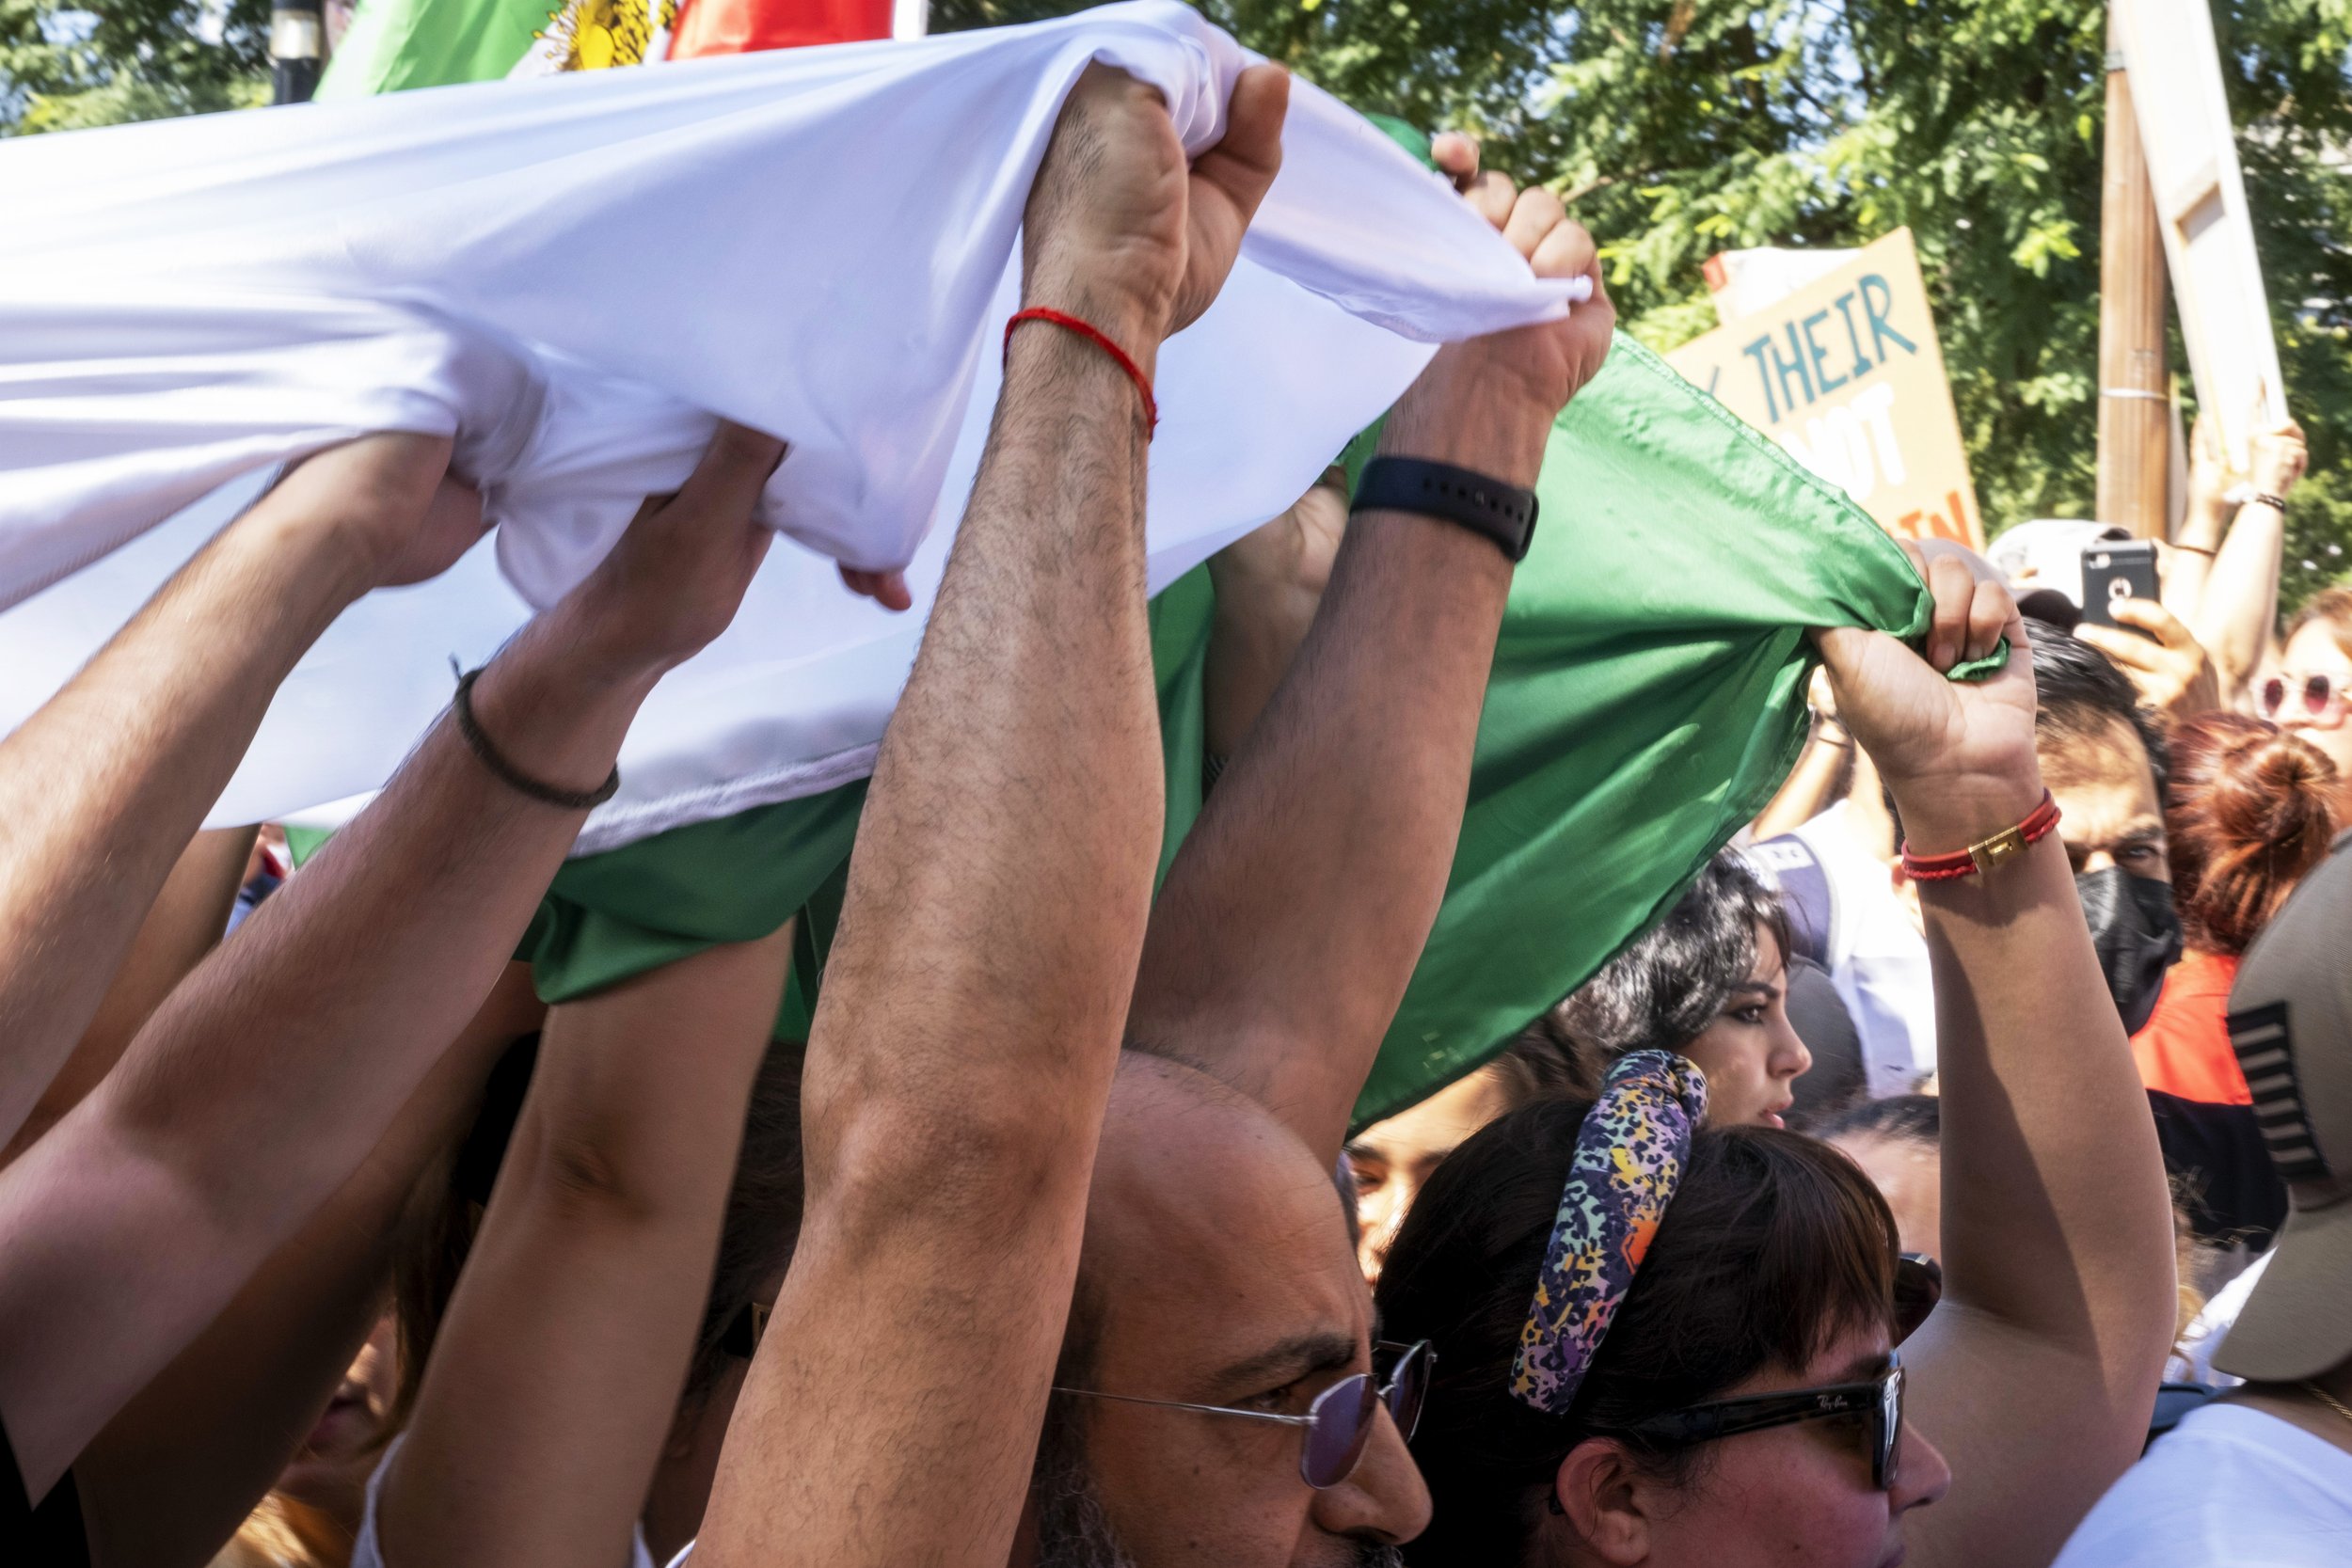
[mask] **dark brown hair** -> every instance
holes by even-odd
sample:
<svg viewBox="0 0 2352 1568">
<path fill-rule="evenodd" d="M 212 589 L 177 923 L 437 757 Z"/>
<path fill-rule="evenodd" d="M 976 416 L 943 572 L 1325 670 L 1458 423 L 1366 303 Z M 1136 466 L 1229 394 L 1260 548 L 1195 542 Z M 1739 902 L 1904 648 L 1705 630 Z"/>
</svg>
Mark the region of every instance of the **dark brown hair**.
<svg viewBox="0 0 2352 1568">
<path fill-rule="evenodd" d="M 1682 1182 L 1570 1412 L 1557 1417 L 1523 1404 L 1509 1393 L 1511 1370 L 1587 1101 L 1540 1101 L 1500 1119 L 1470 1139 L 1437 1169 L 1403 1225 L 1375 1291 L 1387 1338 L 1433 1341 L 1437 1374 L 1412 1447 L 1436 1505 L 1431 1528 L 1405 1551 L 1406 1562 L 1509 1568 L 1526 1561 L 1556 1468 L 1571 1449 L 1590 1437 L 1611 1434 L 1675 1476 L 1685 1457 L 1645 1447 L 1622 1432 L 1642 1418 L 1708 1400 L 1769 1369 L 1801 1369 L 1844 1331 L 1890 1321 L 1897 1229 L 1883 1196 L 1845 1154 L 1800 1134 L 1754 1127 L 1700 1130 Z"/>
<path fill-rule="evenodd" d="M 1517 1042 L 1563 1053 L 1572 1069 L 1572 1088 L 1587 1098 L 1597 1093 L 1611 1064 L 1629 1053 L 1647 1049 L 1679 1051 L 1707 1029 L 1735 991 L 1751 977 L 1757 957 L 1756 928 L 1770 931 L 1784 959 L 1791 948 L 1789 930 L 1783 903 L 1738 852 L 1724 848 L 1712 858 L 1659 924 L 1625 946 L 1578 990 L 1522 1031 Z"/>
<path fill-rule="evenodd" d="M 2186 721 L 2174 730 L 2170 741 L 2172 762 L 2165 810 L 2175 903 L 2188 945 L 2225 957 L 2240 954 L 2278 911 L 2302 878 L 2326 858 L 2339 826 L 2333 803 L 2337 774 L 2331 760 L 2309 743 L 2261 719 L 2216 712 Z"/>
</svg>

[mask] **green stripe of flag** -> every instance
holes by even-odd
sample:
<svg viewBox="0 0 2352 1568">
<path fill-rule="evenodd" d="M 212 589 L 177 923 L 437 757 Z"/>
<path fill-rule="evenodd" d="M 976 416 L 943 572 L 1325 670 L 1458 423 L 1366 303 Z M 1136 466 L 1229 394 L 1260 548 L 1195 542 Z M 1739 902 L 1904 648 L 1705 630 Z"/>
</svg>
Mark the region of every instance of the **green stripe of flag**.
<svg viewBox="0 0 2352 1568">
<path fill-rule="evenodd" d="M 364 0 L 336 48 L 315 95 L 321 101 L 354 98 L 405 89 L 504 77 L 522 58 L 537 31 L 546 27 L 560 0 Z"/>
</svg>

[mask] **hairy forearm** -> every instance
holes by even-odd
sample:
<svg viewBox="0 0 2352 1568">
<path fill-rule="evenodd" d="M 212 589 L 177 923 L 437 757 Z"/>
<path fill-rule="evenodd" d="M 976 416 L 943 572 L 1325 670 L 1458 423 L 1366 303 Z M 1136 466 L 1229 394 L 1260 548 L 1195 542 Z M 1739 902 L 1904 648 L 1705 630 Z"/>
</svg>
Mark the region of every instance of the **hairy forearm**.
<svg viewBox="0 0 2352 1568">
<path fill-rule="evenodd" d="M 2283 515 L 2274 507 L 2251 501 L 2239 509 L 2236 520 L 2214 558 L 2202 588 L 2191 629 L 2215 659 L 2225 705 L 2233 702 L 2260 662 L 2276 618 L 2283 544 Z"/>
<path fill-rule="evenodd" d="M 1352 520 L 1314 626 L 1260 723 L 1229 768 L 1172 867 L 1154 913 L 1131 1013 L 1131 1037 L 1181 1045 L 1311 1136 L 1316 1151 L 1337 1153 L 1349 1111 L 1435 920 L 1458 834 L 1484 692 L 1512 568 L 1491 543 L 1445 521 L 1399 513 L 1363 513 Z M 1384 433 L 1384 452 L 1427 457 L 1532 484 L 1549 421 L 1486 406 L 1473 394 L 1443 387 L 1407 396 Z M 1312 1037 L 1316 1052 L 1285 1048 Z"/>
<path fill-rule="evenodd" d="M 2154 1377 L 2172 1326 L 2172 1233 L 2168 1187 L 2144 1092 L 2086 928 L 2063 846 L 2054 833 L 2019 858 L 1979 877 L 1920 885 L 1936 995 L 1943 1122 L 1943 1245 L 1949 1297 L 2042 1342 L 2101 1361 L 2122 1376 Z M 2041 791 L 2020 781 L 2007 805 L 1976 809 L 1954 801 L 1900 803 L 1912 840 L 1934 851 L 1979 840 L 2029 812 Z"/>
<path fill-rule="evenodd" d="M 347 1178 L 492 986 L 583 817 L 525 798 L 490 776 L 444 718 L 375 803 L 180 988 L 148 1024 L 107 1082 L 0 1179 L 0 1222 L 11 1237 L 11 1267 L 0 1275 L 0 1401 L 30 1482 L 47 1483 L 127 1396 L 145 1384 L 325 1196 Z M 604 773 L 652 676 L 615 681 L 574 667 L 561 612 L 535 622 L 475 689 L 482 723 L 518 764 L 555 783 L 584 789 Z M 122 1259 L 137 1259 L 155 1289 L 127 1289 Z"/>
<path fill-rule="evenodd" d="M 160 887 L 235 768 L 278 686 L 303 652 L 368 584 L 342 536 L 301 515 L 300 498 L 280 490 L 264 499 L 192 560 L 72 681 L 0 744 L 0 1132 L 14 1132 L 91 1019 Z"/>
<path fill-rule="evenodd" d="M 1133 388 L 1100 352 L 1046 325 L 1018 333 L 993 430 L 920 657 L 879 755 L 803 1077 L 807 1221 L 769 1331 L 739 1401 L 697 1549 L 697 1562 L 1003 1562 L 1011 1544 L 1078 1259 L 1089 1180 L 1144 927 L 1162 824 L 1160 763 L 1142 587 L 1142 435 Z M 873 1338 L 920 1299 L 921 1324 Z M 810 1407 L 837 1413 L 821 1426 L 799 1418 Z"/>
<path fill-rule="evenodd" d="M 1049 325 L 1018 331 L 991 441 L 917 663 L 879 755 L 817 1023 L 808 1081 L 812 1188 L 826 1180 L 827 1128 L 866 1107 L 950 1128 L 993 1106 L 1017 1108 L 1044 1148 L 1080 1157 L 1091 1148 L 1144 919 L 1162 824 L 1162 786 L 1143 594 L 1143 436 L 1134 390 L 1100 349 Z"/>
</svg>

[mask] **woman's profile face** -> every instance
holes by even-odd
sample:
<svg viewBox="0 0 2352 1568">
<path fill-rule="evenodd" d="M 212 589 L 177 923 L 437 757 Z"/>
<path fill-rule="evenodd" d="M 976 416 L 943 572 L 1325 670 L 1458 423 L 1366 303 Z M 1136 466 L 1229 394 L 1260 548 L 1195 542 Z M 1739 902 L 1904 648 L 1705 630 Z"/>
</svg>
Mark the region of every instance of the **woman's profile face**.
<svg viewBox="0 0 2352 1568">
<path fill-rule="evenodd" d="M 1681 1050 L 1703 1071 L 1708 1085 L 1708 1122 L 1715 1126 L 1750 1125 L 1781 1126 L 1781 1117 L 1793 1102 L 1793 1082 L 1812 1065 L 1810 1055 L 1786 1015 L 1786 964 L 1775 936 L 1760 923 L 1756 929 L 1756 959 L 1748 978 L 1731 993 L 1714 1020 Z"/>
<path fill-rule="evenodd" d="M 1668 1568 L 1780 1568 L 1800 1562 L 1809 1568 L 1891 1568 L 1904 1557 L 1904 1521 L 1909 1512 L 1942 1497 L 1951 1476 L 1942 1454 L 1907 1422 L 1898 1449 L 1893 1485 L 1884 1491 L 1873 1485 L 1867 1419 L 1859 1416 L 1740 1433 L 1704 1445 L 1681 1486 L 1638 1482 L 1632 1490 L 1639 1517 L 1627 1546 L 1647 1547 L 1629 1560 Z M 1842 1335 L 1802 1370 L 1760 1375 L 1728 1391 L 1724 1397 L 1868 1381 L 1884 1369 L 1891 1343 L 1883 1326 Z M 1588 1548 L 1567 1554 L 1576 1561 L 1594 1560 Z"/>
<path fill-rule="evenodd" d="M 279 1480 L 278 1489 L 298 1501 L 338 1516 L 357 1516 L 366 1482 L 380 1457 L 384 1425 L 398 1384 L 395 1323 L 389 1312 L 379 1322 L 351 1365 L 335 1394 Z"/>
</svg>

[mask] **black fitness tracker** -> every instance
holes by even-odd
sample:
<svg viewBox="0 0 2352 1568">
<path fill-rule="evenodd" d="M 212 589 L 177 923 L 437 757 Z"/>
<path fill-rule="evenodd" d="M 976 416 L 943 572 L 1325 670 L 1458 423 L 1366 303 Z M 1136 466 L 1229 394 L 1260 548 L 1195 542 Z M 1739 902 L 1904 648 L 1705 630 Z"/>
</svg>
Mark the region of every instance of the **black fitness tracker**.
<svg viewBox="0 0 2352 1568">
<path fill-rule="evenodd" d="M 1361 472 L 1351 511 L 1394 510 L 1438 517 L 1489 539 L 1514 564 L 1525 559 L 1539 514 L 1535 494 L 1472 470 L 1422 459 L 1382 456 L 1372 459 Z"/>
</svg>

